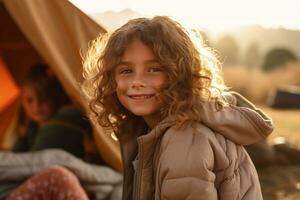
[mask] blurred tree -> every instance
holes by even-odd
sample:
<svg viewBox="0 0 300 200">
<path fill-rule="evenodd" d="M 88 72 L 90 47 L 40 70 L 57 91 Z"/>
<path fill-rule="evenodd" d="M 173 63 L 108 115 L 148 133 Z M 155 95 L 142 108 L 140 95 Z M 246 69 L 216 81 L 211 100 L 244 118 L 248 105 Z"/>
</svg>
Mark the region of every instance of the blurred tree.
<svg viewBox="0 0 300 200">
<path fill-rule="evenodd" d="M 266 54 L 262 68 L 265 71 L 270 71 L 289 62 L 293 62 L 298 60 L 296 56 L 291 50 L 284 48 L 275 48 L 271 50 Z"/>
<path fill-rule="evenodd" d="M 247 48 L 245 52 L 244 62 L 245 64 L 248 68 L 252 68 L 259 65 L 261 61 L 261 58 L 258 44 L 254 42 L 252 42 Z"/>
<path fill-rule="evenodd" d="M 221 61 L 226 65 L 233 65 L 238 64 L 238 49 L 239 51 L 238 45 L 236 41 L 233 37 L 229 35 L 226 35 L 222 37 L 216 42 L 215 47 L 219 52 L 221 57 Z"/>
</svg>

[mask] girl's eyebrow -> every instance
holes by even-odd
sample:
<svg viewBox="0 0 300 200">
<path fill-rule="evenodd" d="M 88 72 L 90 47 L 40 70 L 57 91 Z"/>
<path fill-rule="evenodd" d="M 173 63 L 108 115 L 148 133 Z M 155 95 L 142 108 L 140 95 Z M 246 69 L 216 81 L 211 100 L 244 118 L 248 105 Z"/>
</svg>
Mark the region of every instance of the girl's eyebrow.
<svg viewBox="0 0 300 200">
<path fill-rule="evenodd" d="M 160 62 L 156 59 L 149 59 L 151 60 L 147 60 L 146 63 L 149 64 L 155 63 L 159 63 Z"/>
<path fill-rule="evenodd" d="M 122 61 L 117 65 L 131 65 L 132 63 L 133 62 L 127 61 Z"/>
<path fill-rule="evenodd" d="M 145 63 L 147 64 L 158 63 L 160 62 L 156 59 L 149 59 L 151 60 L 146 60 Z M 117 65 L 132 65 L 133 63 L 129 61 L 122 61 Z"/>
</svg>

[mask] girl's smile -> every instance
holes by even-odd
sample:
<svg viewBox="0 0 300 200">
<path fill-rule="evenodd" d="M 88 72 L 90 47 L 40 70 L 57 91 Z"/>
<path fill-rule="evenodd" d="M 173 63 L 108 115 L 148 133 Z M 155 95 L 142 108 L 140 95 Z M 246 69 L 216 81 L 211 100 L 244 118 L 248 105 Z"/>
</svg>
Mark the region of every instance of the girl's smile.
<svg viewBox="0 0 300 200">
<path fill-rule="evenodd" d="M 116 92 L 119 100 L 122 105 L 131 112 L 136 115 L 144 118 L 148 124 L 148 125 L 153 124 L 153 119 L 157 119 L 157 116 L 162 105 L 162 101 L 159 97 L 162 90 L 165 86 L 167 81 L 167 76 L 165 70 L 157 60 L 151 49 L 145 45 L 139 40 L 134 40 L 126 49 L 121 59 L 120 64 L 116 67 L 115 74 L 115 78 L 117 85 Z"/>
<path fill-rule="evenodd" d="M 142 101 L 147 100 L 155 96 L 155 94 L 135 94 L 133 95 L 128 95 L 128 97 L 134 100 L 138 101 Z"/>
</svg>

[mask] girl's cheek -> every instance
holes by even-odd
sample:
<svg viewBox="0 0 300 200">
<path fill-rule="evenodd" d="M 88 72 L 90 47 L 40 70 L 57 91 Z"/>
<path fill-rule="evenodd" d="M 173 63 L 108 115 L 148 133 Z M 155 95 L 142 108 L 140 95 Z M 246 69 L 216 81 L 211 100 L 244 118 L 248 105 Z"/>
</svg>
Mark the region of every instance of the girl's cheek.
<svg viewBox="0 0 300 200">
<path fill-rule="evenodd" d="M 128 87 L 129 83 L 129 82 L 126 78 L 122 77 L 117 77 L 116 79 L 116 83 L 117 89 L 120 89 L 118 90 L 122 89 L 126 89 Z"/>
<path fill-rule="evenodd" d="M 162 74 L 158 75 L 152 78 L 152 79 L 153 84 L 157 85 L 155 86 L 161 88 L 165 86 L 167 83 L 167 76 L 165 74 Z"/>
</svg>

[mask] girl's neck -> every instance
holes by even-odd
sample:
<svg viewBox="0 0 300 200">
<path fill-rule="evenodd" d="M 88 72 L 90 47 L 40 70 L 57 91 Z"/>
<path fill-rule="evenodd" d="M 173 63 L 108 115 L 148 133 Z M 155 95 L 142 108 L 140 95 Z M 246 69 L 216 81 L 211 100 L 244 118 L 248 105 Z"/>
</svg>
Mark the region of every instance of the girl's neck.
<svg viewBox="0 0 300 200">
<path fill-rule="evenodd" d="M 148 116 L 143 116 L 144 119 L 150 129 L 152 129 L 160 122 L 161 118 L 161 117 L 160 113 L 156 113 Z"/>
</svg>

